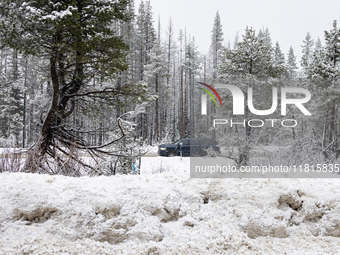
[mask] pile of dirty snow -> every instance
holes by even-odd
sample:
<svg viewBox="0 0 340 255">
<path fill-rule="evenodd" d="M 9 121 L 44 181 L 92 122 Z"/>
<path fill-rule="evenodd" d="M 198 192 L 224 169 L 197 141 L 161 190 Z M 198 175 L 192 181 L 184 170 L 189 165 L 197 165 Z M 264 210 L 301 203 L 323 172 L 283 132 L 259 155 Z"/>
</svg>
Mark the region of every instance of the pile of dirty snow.
<svg viewBox="0 0 340 255">
<path fill-rule="evenodd" d="M 0 254 L 86 254 L 90 255 L 115 254 L 340 254 L 340 192 L 338 179 L 188 179 L 188 173 L 163 173 L 147 175 L 72 178 L 68 177 L 18 173 L 1 173 L 0 178 Z"/>
</svg>

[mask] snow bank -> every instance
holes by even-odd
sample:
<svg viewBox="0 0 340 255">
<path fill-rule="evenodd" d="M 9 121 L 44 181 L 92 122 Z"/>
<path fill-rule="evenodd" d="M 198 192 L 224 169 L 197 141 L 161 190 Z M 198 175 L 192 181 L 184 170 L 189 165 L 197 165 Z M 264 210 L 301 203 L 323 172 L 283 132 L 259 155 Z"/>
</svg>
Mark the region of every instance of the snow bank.
<svg viewBox="0 0 340 255">
<path fill-rule="evenodd" d="M 181 173 L 188 173 L 187 177 L 191 175 L 189 174 L 190 168 L 190 157 L 182 157 L 178 156 L 174 157 L 164 157 L 160 156 L 156 157 L 150 157 L 146 156 L 148 157 L 142 157 L 141 160 L 141 167 L 140 171 L 141 175 L 148 174 L 155 174 L 168 172 L 168 173 L 172 172 Z"/>
<path fill-rule="evenodd" d="M 0 254 L 128 254 L 339 254 L 340 220 L 340 211 L 339 180 L 333 179 L 188 179 L 188 173 L 178 173 L 120 176 L 88 178 L 88 177 L 77 178 L 19 173 L 0 173 Z"/>
</svg>

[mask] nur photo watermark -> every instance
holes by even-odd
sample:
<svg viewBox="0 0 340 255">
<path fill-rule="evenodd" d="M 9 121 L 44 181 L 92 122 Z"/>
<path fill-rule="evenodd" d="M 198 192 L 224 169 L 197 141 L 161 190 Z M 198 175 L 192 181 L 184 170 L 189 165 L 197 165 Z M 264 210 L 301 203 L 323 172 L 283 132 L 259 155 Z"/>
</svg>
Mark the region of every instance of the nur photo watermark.
<svg viewBox="0 0 340 255">
<path fill-rule="evenodd" d="M 207 151 L 204 157 L 191 152 L 191 178 L 233 178 L 238 177 L 253 178 L 339 178 L 339 164 L 337 155 L 328 149 L 336 142 L 327 141 L 318 148 L 313 143 L 313 135 L 324 132 L 323 128 L 327 125 L 316 110 L 315 103 L 320 101 L 323 97 L 315 93 L 311 93 L 308 86 L 292 86 L 289 81 L 277 79 L 269 81 L 254 81 L 242 82 L 210 84 L 203 82 L 197 82 L 198 86 L 195 92 L 196 99 L 190 107 L 195 114 L 190 123 L 190 139 L 215 139 L 220 149 Z"/>
</svg>

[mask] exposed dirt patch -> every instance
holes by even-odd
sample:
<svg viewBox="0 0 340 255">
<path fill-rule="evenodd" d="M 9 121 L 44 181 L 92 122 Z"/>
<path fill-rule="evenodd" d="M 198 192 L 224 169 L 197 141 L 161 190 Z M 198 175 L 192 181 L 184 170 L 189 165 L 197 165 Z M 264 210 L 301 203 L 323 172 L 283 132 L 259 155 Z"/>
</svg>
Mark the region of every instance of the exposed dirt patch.
<svg viewBox="0 0 340 255">
<path fill-rule="evenodd" d="M 299 193 L 297 191 L 286 194 L 282 195 L 281 195 L 278 200 L 279 205 L 277 209 L 286 210 L 287 208 L 288 207 L 296 211 L 297 211 L 301 210 L 303 202 L 303 201 L 300 197 Z"/>
<path fill-rule="evenodd" d="M 26 221 L 29 223 L 26 225 L 29 225 L 33 223 L 43 223 L 50 219 L 58 210 L 56 208 L 48 207 L 39 207 L 41 208 L 37 208 L 31 211 L 24 211 L 18 210 L 14 213 L 16 216 L 16 220 Z"/>
</svg>

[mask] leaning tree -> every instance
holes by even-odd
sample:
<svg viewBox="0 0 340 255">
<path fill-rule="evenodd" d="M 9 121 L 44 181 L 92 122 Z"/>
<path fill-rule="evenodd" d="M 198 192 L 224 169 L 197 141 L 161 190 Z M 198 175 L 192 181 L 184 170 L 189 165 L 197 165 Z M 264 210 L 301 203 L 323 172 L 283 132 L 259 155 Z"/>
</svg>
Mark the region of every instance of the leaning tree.
<svg viewBox="0 0 340 255">
<path fill-rule="evenodd" d="M 26 164 L 26 170 L 35 172 L 39 170 L 48 168 L 46 158 L 51 157 L 61 165 L 65 163 L 58 155 L 65 154 L 86 167 L 90 167 L 71 154 L 72 149 L 85 149 L 93 155 L 103 152 L 110 153 L 103 148 L 123 138 L 125 134 L 118 118 L 118 127 L 122 135 L 112 141 L 98 146 L 91 146 L 81 137 L 82 130 L 69 127 L 66 123 L 68 118 L 75 113 L 75 105 L 79 103 L 95 106 L 96 102 L 105 100 L 109 102 L 120 96 L 134 95 L 138 98 L 140 87 L 131 85 L 119 86 L 110 85 L 99 88 L 94 86 L 92 81 L 99 77 L 100 82 L 111 81 L 115 74 L 128 68 L 125 61 L 128 48 L 116 31 L 117 23 L 128 21 L 132 15 L 128 10 L 129 0 L 26 0 L 3 0 L 0 4 L 0 37 L 1 43 L 17 50 L 24 55 L 33 55 L 48 59 L 49 67 L 49 79 L 51 83 L 52 97 L 49 108 L 45 111 L 41 118 L 41 133 L 39 138 L 29 151 L 29 157 Z"/>
</svg>

